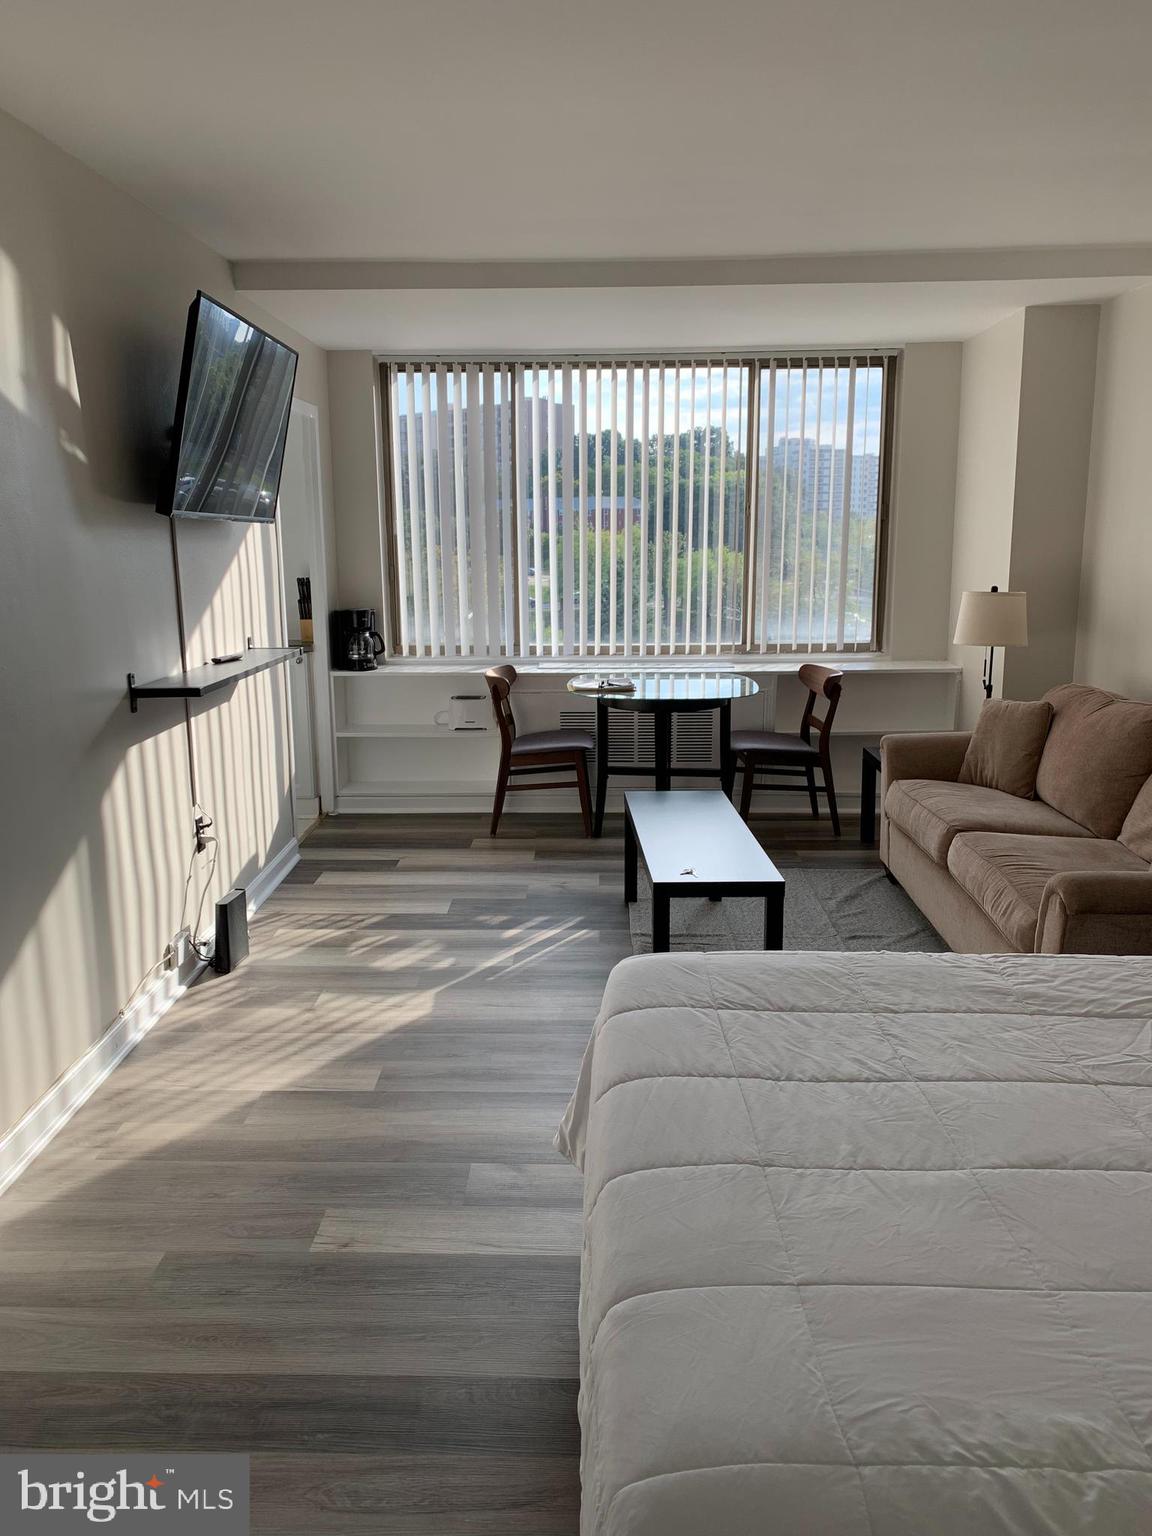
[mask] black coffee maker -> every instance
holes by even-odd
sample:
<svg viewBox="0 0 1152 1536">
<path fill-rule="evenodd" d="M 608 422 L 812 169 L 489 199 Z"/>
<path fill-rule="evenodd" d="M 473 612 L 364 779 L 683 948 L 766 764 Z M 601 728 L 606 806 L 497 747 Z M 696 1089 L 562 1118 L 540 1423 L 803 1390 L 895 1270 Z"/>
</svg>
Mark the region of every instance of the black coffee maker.
<svg viewBox="0 0 1152 1536">
<path fill-rule="evenodd" d="M 337 670 L 365 671 L 377 669 L 377 658 L 385 652 L 385 642 L 376 629 L 376 615 L 373 609 L 354 609 L 350 610 L 333 610 L 330 614 L 330 636 L 332 665 Z"/>
</svg>

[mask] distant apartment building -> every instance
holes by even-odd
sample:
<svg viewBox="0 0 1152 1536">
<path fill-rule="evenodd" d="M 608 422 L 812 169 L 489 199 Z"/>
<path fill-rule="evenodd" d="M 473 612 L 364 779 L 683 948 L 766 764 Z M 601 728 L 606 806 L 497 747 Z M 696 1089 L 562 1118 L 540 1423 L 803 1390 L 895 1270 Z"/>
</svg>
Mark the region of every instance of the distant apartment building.
<svg viewBox="0 0 1152 1536">
<path fill-rule="evenodd" d="M 550 428 L 554 446 L 559 453 L 563 440 L 563 408 L 560 403 L 542 398 L 538 401 L 529 400 L 497 400 L 493 405 L 482 408 L 479 415 L 480 431 L 487 431 L 487 422 L 492 422 L 497 455 L 502 454 L 514 413 L 518 425 L 521 450 L 531 452 L 534 439 L 542 455 L 548 451 Z M 467 401 L 455 407 L 450 403 L 447 413 L 447 429 L 450 449 L 454 443 L 456 422 L 458 418 L 461 444 L 466 453 L 469 442 L 471 411 Z M 438 451 L 438 410 L 434 402 L 428 412 L 427 433 L 433 459 Z M 418 453 L 422 452 L 424 435 L 424 411 L 417 405 L 412 411 Z M 407 429 L 407 409 L 401 409 L 401 428 Z"/>
<path fill-rule="evenodd" d="M 773 474 L 793 497 L 799 496 L 801 509 L 807 513 L 827 514 L 831 500 L 835 511 L 843 505 L 846 450 L 825 443 L 818 446 L 814 438 L 792 436 L 776 440 L 773 453 Z M 850 465 L 849 510 L 852 518 L 874 517 L 877 509 L 879 488 L 879 456 L 873 453 L 853 454 Z"/>
</svg>

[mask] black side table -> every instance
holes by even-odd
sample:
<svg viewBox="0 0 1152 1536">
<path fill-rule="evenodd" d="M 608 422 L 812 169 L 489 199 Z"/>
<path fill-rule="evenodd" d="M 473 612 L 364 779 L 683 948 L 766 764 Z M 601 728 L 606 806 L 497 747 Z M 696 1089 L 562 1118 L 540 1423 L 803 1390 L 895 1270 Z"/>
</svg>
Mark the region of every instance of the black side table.
<svg viewBox="0 0 1152 1536">
<path fill-rule="evenodd" d="M 866 745 L 862 750 L 860 820 L 860 840 L 863 845 L 876 842 L 877 789 L 881 765 L 880 746 Z"/>
</svg>

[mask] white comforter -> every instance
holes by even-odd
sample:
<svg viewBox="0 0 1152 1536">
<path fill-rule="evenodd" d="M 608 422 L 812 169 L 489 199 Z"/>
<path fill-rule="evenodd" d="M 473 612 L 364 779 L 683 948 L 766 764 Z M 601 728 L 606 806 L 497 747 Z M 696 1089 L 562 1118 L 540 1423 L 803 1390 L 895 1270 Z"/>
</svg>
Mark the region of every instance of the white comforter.
<svg viewBox="0 0 1152 1536">
<path fill-rule="evenodd" d="M 644 956 L 615 969 L 557 1145 L 584 1169 L 586 1229 L 581 1309 L 584 1536 L 1102 1536 L 1152 1534 L 1152 960 L 1079 957 L 743 953 Z"/>
</svg>

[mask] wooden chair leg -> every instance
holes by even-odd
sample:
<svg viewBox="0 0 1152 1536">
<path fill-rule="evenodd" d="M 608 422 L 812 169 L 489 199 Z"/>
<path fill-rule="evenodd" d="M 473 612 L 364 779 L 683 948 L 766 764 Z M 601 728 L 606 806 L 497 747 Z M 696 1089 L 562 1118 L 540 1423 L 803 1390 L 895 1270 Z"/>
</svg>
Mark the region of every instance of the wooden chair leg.
<svg viewBox="0 0 1152 1536">
<path fill-rule="evenodd" d="M 751 756 L 746 756 L 744 762 L 744 772 L 742 782 L 740 810 L 741 819 L 747 821 L 749 817 L 755 774 L 755 764 Z"/>
<path fill-rule="evenodd" d="M 593 834 L 592 810 L 587 768 L 587 762 L 586 753 L 580 752 L 576 760 L 576 771 L 578 791 L 585 836 L 591 838 Z"/>
<path fill-rule="evenodd" d="M 496 837 L 506 796 L 507 787 L 509 779 L 509 765 L 507 761 L 502 761 L 499 767 L 490 826 L 490 837 Z"/>
<path fill-rule="evenodd" d="M 819 819 L 819 806 L 815 776 L 815 769 L 811 766 L 806 766 L 805 774 L 812 815 L 815 819 Z"/>
<path fill-rule="evenodd" d="M 826 761 L 822 765 L 823 775 L 834 836 L 841 837 L 841 828 L 834 788 L 833 778 L 830 763 Z"/>
</svg>

